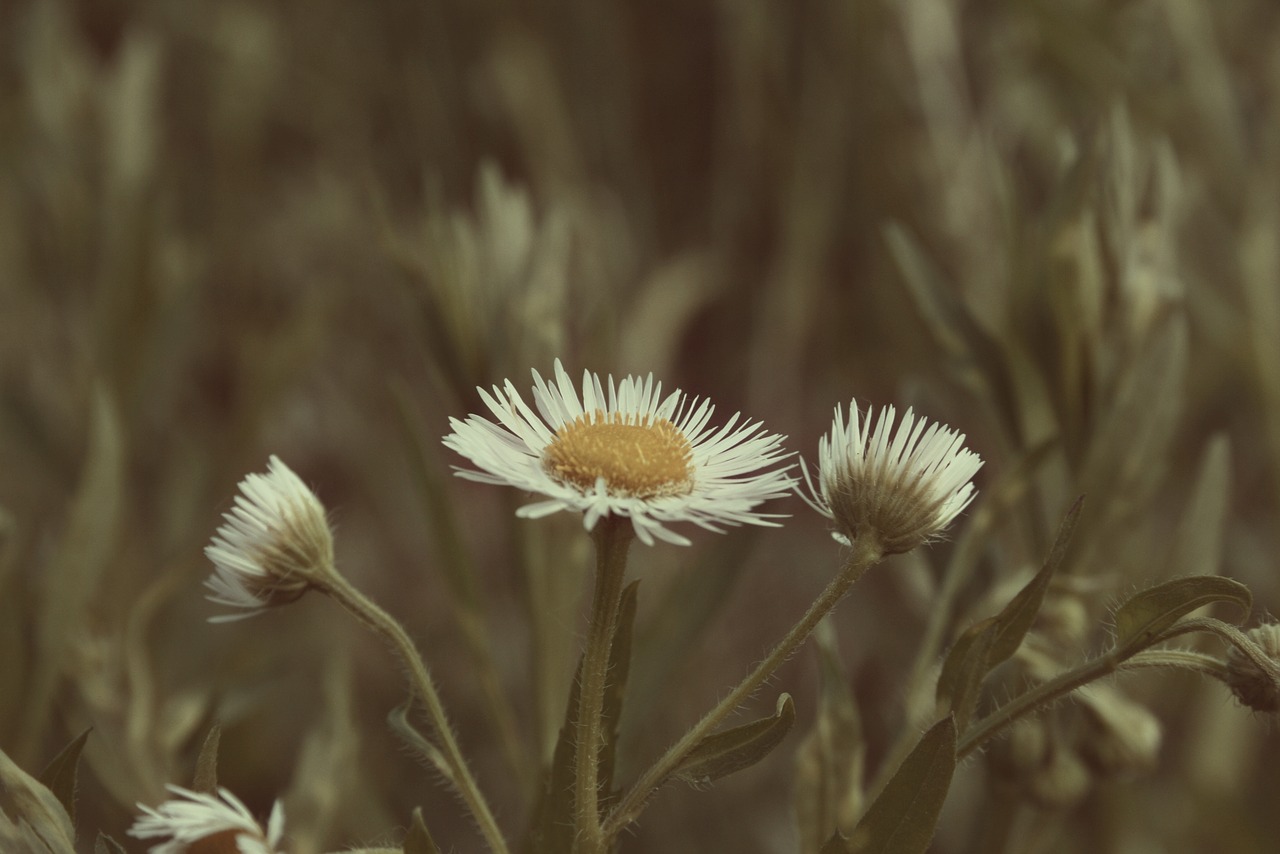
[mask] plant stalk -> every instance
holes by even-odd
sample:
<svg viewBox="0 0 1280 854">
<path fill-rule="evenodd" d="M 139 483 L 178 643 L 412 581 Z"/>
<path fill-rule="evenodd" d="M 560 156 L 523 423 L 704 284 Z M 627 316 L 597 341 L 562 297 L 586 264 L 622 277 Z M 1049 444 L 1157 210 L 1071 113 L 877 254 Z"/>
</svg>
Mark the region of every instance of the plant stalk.
<svg viewBox="0 0 1280 854">
<path fill-rule="evenodd" d="M 509 849 L 484 796 L 469 769 L 448 720 L 437 689 L 424 661 L 403 627 L 391 616 L 336 572 L 332 572 L 318 588 L 336 601 L 359 621 L 387 641 L 408 671 L 411 687 L 423 701 L 449 770 L 449 781 L 458 792 L 472 815 L 493 854 L 509 854 Z"/>
<path fill-rule="evenodd" d="M 809 636 L 821 620 L 833 609 L 865 571 L 883 558 L 883 550 L 874 537 L 864 536 L 854 542 L 851 553 L 840 573 L 833 579 L 800 619 L 762 661 L 727 695 L 640 777 L 608 815 L 603 826 L 604 838 L 608 844 L 628 825 L 636 819 L 651 796 L 668 779 L 690 752 L 786 661 Z"/>
</svg>

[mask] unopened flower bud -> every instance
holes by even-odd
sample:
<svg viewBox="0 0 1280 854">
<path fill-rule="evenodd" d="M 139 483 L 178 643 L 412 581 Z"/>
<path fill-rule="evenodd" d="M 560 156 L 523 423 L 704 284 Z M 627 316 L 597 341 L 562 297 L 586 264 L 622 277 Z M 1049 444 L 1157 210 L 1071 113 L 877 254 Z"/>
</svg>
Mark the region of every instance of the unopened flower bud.
<svg viewBox="0 0 1280 854">
<path fill-rule="evenodd" d="M 1239 701 L 1255 711 L 1272 713 L 1280 712 L 1280 623 L 1271 623 L 1258 626 L 1246 632 L 1247 638 L 1256 645 L 1257 658 L 1253 658 L 1234 646 L 1229 650 L 1227 661 L 1228 674 L 1227 683 Z"/>
<path fill-rule="evenodd" d="M 210 621 L 219 622 L 243 618 L 267 608 L 290 603 L 334 571 L 333 538 L 322 504 L 298 476 L 273 454 L 266 474 L 250 474 L 243 480 L 232 511 L 224 515 L 225 522 L 204 552 L 214 564 L 215 572 L 205 581 L 212 602 L 242 609 L 243 613 L 215 616 Z"/>
<path fill-rule="evenodd" d="M 804 474 L 810 495 L 800 494 L 813 508 L 835 523 L 834 537 L 847 544 L 861 536 L 875 537 L 885 554 L 904 553 L 940 535 L 973 498 L 975 491 L 971 479 L 983 463 L 978 455 L 963 446 L 965 436 L 939 423 L 930 424 L 909 409 L 895 432 L 895 410 L 891 405 L 882 411 L 873 431 L 870 407 L 863 419 L 852 400 L 848 424 L 837 405 L 831 431 L 820 440 L 817 485 L 804 466 Z"/>
</svg>

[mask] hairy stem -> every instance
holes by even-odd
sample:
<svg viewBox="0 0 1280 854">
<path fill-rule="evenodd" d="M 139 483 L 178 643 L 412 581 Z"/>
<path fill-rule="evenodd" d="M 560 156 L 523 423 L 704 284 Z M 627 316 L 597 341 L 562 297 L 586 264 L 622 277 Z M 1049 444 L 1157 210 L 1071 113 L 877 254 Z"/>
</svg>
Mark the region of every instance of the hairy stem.
<svg viewBox="0 0 1280 854">
<path fill-rule="evenodd" d="M 446 716 L 439 694 L 424 661 L 402 626 L 384 610 L 335 572 L 330 574 L 320 589 L 340 604 L 360 622 L 386 640 L 407 669 L 412 689 L 422 699 L 449 770 L 449 781 L 456 789 L 471 813 L 493 854 L 509 854 L 509 849 L 489 806 L 470 771 Z"/>
<path fill-rule="evenodd" d="M 809 636 L 820 621 L 829 613 L 867 569 L 883 558 L 883 550 L 873 537 L 863 537 L 853 543 L 853 550 L 839 575 L 834 578 L 801 618 L 763 660 L 727 695 L 653 765 L 641 777 L 622 798 L 605 820 L 603 830 L 605 840 L 610 841 L 638 816 L 650 797 L 671 775 L 694 747 L 709 735 L 716 727 L 777 670 Z"/>
<path fill-rule="evenodd" d="M 575 851 L 579 854 L 600 854 L 607 850 L 599 813 L 599 755 L 602 736 L 602 715 L 612 641 L 615 633 L 629 546 L 635 532 L 629 520 L 623 517 L 609 516 L 600 520 L 593 532 L 597 553 L 597 573 L 587 642 L 583 657 L 577 732 L 575 787 L 576 832 Z"/>
</svg>

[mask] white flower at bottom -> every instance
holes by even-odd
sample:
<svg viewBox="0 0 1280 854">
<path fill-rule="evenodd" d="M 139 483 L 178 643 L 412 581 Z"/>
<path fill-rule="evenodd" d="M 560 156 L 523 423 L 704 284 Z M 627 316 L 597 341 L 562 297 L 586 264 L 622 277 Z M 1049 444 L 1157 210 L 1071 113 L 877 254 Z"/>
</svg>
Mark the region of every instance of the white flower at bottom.
<svg viewBox="0 0 1280 854">
<path fill-rule="evenodd" d="M 584 512 L 584 526 L 591 531 L 602 516 L 628 516 L 639 539 L 650 546 L 656 538 L 684 546 L 691 541 L 665 527 L 670 522 L 690 522 L 717 533 L 722 525 L 773 525 L 772 516 L 754 510 L 762 501 L 786 496 L 794 484 L 785 467 L 764 470 L 785 458 L 780 435 L 765 433 L 760 423 L 739 423 L 737 413 L 718 430 L 707 427 L 713 408 L 707 400 L 690 402 L 678 389 L 663 399 L 660 382 L 628 376 L 616 385 L 610 376 L 605 387 L 598 376 L 584 370 L 581 394 L 557 359 L 554 383 L 548 383 L 534 370 L 533 411 L 512 384 L 479 393 L 498 423 L 474 414 L 465 421 L 450 418 L 451 432 L 443 444 L 472 461 L 482 471 L 458 470 L 457 475 L 483 483 L 504 484 L 547 496 L 547 500 L 522 507 L 516 513 L 534 519 L 562 510 Z"/>
<path fill-rule="evenodd" d="M 154 808 L 138 804 L 143 813 L 128 831 L 130 835 L 142 839 L 171 837 L 169 841 L 153 846 L 149 854 L 187 854 L 196 843 L 205 843 L 201 848 L 208 851 L 235 850 L 242 854 L 280 854 L 278 846 L 283 833 L 284 815 L 281 803 L 276 801 L 265 829 L 241 801 L 226 788 L 219 788 L 217 797 L 171 785 L 166 788 L 176 796 Z M 224 839 L 235 842 L 235 849 L 213 847 Z"/>
<path fill-rule="evenodd" d="M 322 503 L 293 471 L 273 455 L 266 474 L 250 474 L 241 481 L 232 512 L 224 514 L 225 521 L 204 553 L 213 563 L 216 571 L 204 583 L 211 593 L 207 598 L 216 603 L 243 609 L 242 613 L 211 617 L 210 622 L 220 622 L 248 617 L 268 607 L 285 604 L 298 598 L 319 578 L 333 570 L 333 540 Z"/>
<path fill-rule="evenodd" d="M 894 432 L 895 409 L 891 405 L 882 411 L 873 431 L 871 407 L 861 419 L 855 401 L 851 401 L 848 424 L 838 404 L 831 431 L 820 440 L 817 485 L 811 478 L 807 464 L 801 463 L 809 494 L 799 493 L 813 508 L 835 523 L 834 537 L 847 545 L 861 535 L 876 536 L 885 554 L 905 552 L 939 535 L 976 495 L 971 479 L 983 463 L 977 454 L 963 446 L 965 436 L 943 425 L 915 417 L 910 408 Z"/>
</svg>

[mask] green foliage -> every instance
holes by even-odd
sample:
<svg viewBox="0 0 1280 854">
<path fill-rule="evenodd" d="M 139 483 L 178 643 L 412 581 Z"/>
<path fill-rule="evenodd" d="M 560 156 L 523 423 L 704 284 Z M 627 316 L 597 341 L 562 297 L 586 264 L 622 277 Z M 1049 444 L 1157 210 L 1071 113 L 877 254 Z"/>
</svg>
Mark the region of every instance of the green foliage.
<svg viewBox="0 0 1280 854">
<path fill-rule="evenodd" d="M 1218 602 L 1230 602 L 1236 604 L 1247 614 L 1252 606 L 1252 595 L 1246 587 L 1238 582 L 1218 576 L 1193 576 L 1173 580 L 1142 591 L 1125 601 L 1114 613 L 1116 653 L 1122 656 L 1132 654 L 1158 641 L 1161 633 L 1173 626 L 1183 617 L 1199 608 Z"/>
<path fill-rule="evenodd" d="M 933 726 L 921 739 L 859 822 L 847 839 L 836 833 L 823 849 L 822 854 L 924 854 L 933 838 L 938 818 L 950 786 L 956 763 L 956 728 L 953 719 L 949 716 Z"/>
<path fill-rule="evenodd" d="M 778 699 L 774 715 L 711 735 L 693 747 L 676 768 L 672 775 L 694 785 L 704 785 L 753 765 L 762 760 L 780 744 L 795 722 L 795 709 L 791 696 L 783 693 Z"/>
<path fill-rule="evenodd" d="M 415 808 L 409 830 L 403 845 L 403 854 L 440 854 L 440 850 L 432 838 L 427 828 L 420 808 Z"/>
<path fill-rule="evenodd" d="M 66 811 L 73 828 L 76 820 L 76 799 L 78 772 L 81 754 L 87 742 L 91 729 L 87 729 L 66 745 L 41 773 L 38 781 L 49 789 Z"/>
</svg>

